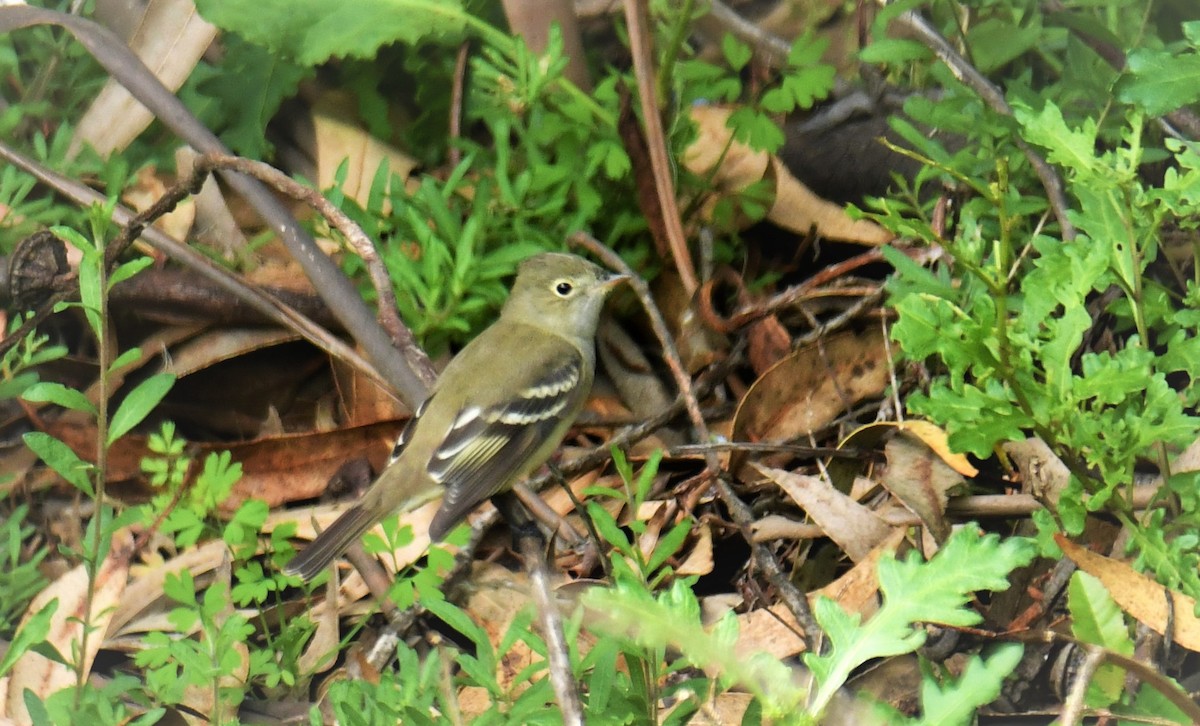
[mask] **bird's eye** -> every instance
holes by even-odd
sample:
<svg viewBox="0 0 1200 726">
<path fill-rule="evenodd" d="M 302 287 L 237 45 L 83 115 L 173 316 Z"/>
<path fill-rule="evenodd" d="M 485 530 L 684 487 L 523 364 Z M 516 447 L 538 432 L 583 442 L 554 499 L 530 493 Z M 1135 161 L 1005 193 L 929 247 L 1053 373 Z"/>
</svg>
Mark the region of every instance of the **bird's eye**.
<svg viewBox="0 0 1200 726">
<path fill-rule="evenodd" d="M 556 282 L 553 289 L 561 297 L 566 297 L 571 294 L 574 288 L 572 284 L 569 281 L 561 280 Z"/>
</svg>

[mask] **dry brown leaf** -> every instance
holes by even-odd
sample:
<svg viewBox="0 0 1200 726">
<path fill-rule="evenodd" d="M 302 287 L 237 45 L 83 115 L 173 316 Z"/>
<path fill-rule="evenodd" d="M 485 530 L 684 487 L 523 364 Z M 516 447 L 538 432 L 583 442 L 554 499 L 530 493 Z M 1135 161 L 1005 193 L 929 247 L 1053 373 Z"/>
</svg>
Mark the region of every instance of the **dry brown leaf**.
<svg viewBox="0 0 1200 726">
<path fill-rule="evenodd" d="M 330 480 L 347 461 L 360 457 L 368 459 L 375 471 L 381 469 L 404 422 L 389 421 L 325 432 L 285 435 L 238 444 L 223 444 L 212 449 L 230 450 L 233 460 L 242 463 L 243 475 L 230 496 L 222 505 L 222 511 L 232 512 L 247 498 L 261 499 L 272 507 L 293 501 L 316 498 L 322 494 Z"/>
<path fill-rule="evenodd" d="M 684 163 L 690 171 L 700 176 L 708 176 L 720 164 L 712 178 L 717 191 L 737 192 L 769 176 L 774 180 L 775 197 L 767 216 L 768 220 L 783 228 L 806 235 L 815 227 L 823 237 L 872 246 L 882 245 L 894 238 L 892 234 L 870 221 L 851 219 L 843 207 L 820 198 L 794 177 L 780 159 L 732 140 L 732 131 L 725 125 L 733 109 L 711 106 L 696 106 L 691 109 L 691 115 L 698 128 L 697 140 L 685 151 Z M 706 215 L 711 213 L 714 198 L 704 209 Z"/>
<path fill-rule="evenodd" d="M 201 334 L 172 348 L 170 356 L 163 368 L 164 372 L 173 373 L 179 379 L 222 362 L 250 353 L 299 339 L 299 335 L 283 329 L 258 326 L 241 328 L 227 327 Z"/>
<path fill-rule="evenodd" d="M 740 402 L 734 419 L 733 438 L 740 441 L 784 441 L 807 435 L 831 424 L 851 405 L 869 397 L 881 395 L 890 379 L 883 347 L 887 344 L 880 330 L 873 328 L 861 335 L 843 334 L 829 337 L 819 345 L 807 346 L 796 351 L 763 374 L 752 386 Z M 745 457 L 737 454 L 731 458 L 731 468 L 738 471 Z"/>
<path fill-rule="evenodd" d="M 128 45 L 168 90 L 176 91 L 188 77 L 217 34 L 217 29 L 199 15 L 192 0 L 150 0 Z M 122 150 L 153 121 L 153 114 L 139 102 L 116 79 L 109 79 L 76 126 L 68 154 L 73 157 L 86 145 L 90 145 L 103 157 Z"/>
<path fill-rule="evenodd" d="M 311 156 L 316 159 L 319 188 L 326 189 L 337 184 L 337 171 L 343 163 L 347 164 L 345 180 L 341 187 L 345 195 L 366 207 L 373 182 L 380 165 L 385 159 L 388 163 L 390 185 L 392 178 L 408 179 L 418 164 L 415 159 L 397 148 L 375 138 L 357 124 L 346 119 L 352 116 L 352 101 L 348 94 L 329 93 L 320 100 L 313 114 L 315 152 Z"/>
<path fill-rule="evenodd" d="M 122 201 L 139 212 L 144 212 L 165 195 L 169 187 L 168 183 L 157 173 L 157 169 L 152 166 L 146 166 L 139 170 L 133 185 L 125 189 L 121 195 Z M 194 223 L 196 213 L 195 202 L 190 198 L 186 198 L 177 204 L 174 209 L 160 217 L 152 225 L 175 239 L 186 239 Z"/>
<path fill-rule="evenodd" d="M 1163 587 L 1151 578 L 1134 570 L 1126 563 L 1097 554 L 1073 542 L 1061 534 L 1055 534 L 1055 540 L 1064 553 L 1081 570 L 1099 579 L 1119 606 L 1127 613 L 1159 634 L 1168 635 L 1178 644 L 1192 651 L 1200 652 L 1200 620 L 1194 615 L 1196 602 L 1190 597 Z M 1171 597 L 1171 607 L 1166 601 Z"/>
<path fill-rule="evenodd" d="M 748 657 L 752 653 L 760 651 L 781 659 L 793 657 L 805 650 L 802 630 L 786 606 L 781 603 L 767 608 L 755 610 L 739 615 L 739 638 L 736 647 L 738 657 Z M 866 557 L 838 579 L 818 591 L 809 594 L 810 602 L 818 596 L 830 597 L 846 611 L 866 618 L 873 614 L 878 606 L 877 562 L 884 553 L 896 554 L 905 540 L 905 532 L 899 529 L 893 532 Z"/>
<path fill-rule="evenodd" d="M 854 562 L 859 562 L 868 556 L 872 550 L 892 532 L 892 528 L 877 517 L 874 512 L 844 494 L 820 477 L 808 476 L 752 464 L 759 473 L 778 484 L 825 532 Z"/>
<path fill-rule="evenodd" d="M 714 565 L 713 537 L 710 525 L 706 523 L 701 523 L 692 531 L 696 538 L 695 543 L 685 559 L 675 569 L 675 574 L 680 576 L 697 575 L 706 575 L 712 572 Z"/>
<path fill-rule="evenodd" d="M 531 603 L 530 585 L 525 572 L 514 572 L 501 565 L 494 563 L 477 562 L 473 565 L 470 577 L 471 588 L 463 609 L 486 633 L 493 648 L 498 649 L 514 618 Z M 503 689 L 507 690 L 513 686 L 516 676 L 529 665 L 541 658 L 523 641 L 518 640 L 508 651 L 502 654 L 497 665 L 497 681 Z"/>
<path fill-rule="evenodd" d="M 950 526 L 945 517 L 946 505 L 950 490 L 962 484 L 964 479 L 920 439 L 907 431 L 901 431 L 900 435 L 893 437 L 885 446 L 885 454 L 888 464 L 880 479 L 881 483 L 899 500 L 918 516 L 940 544 L 950 533 Z"/>
<path fill-rule="evenodd" d="M 164 601 L 163 586 L 168 575 L 176 575 L 186 570 L 196 579 L 200 575 L 214 570 L 219 566 L 227 550 L 226 544 L 219 540 L 204 543 L 185 550 L 168 561 L 160 561 L 152 565 L 131 565 L 130 570 L 130 581 L 120 602 L 112 614 L 105 634 L 105 638 L 113 638 L 135 632 L 144 632 L 147 628 L 133 624 L 143 622 L 143 618 L 149 611 L 156 611 L 160 614 L 174 607 L 174 603 Z"/>
<path fill-rule="evenodd" d="M 50 629 L 45 642 L 70 662 L 78 658 L 85 678 L 90 671 L 115 607 L 121 600 L 126 586 L 134 539 L 128 529 L 122 529 L 113 535 L 108 555 L 97 570 L 89 611 L 88 606 L 88 574 L 84 565 L 75 567 L 41 591 L 29 605 L 21 625 L 52 601 L 57 599 L 57 607 L 50 620 Z M 77 675 L 74 669 L 55 662 L 39 654 L 30 652 L 22 655 L 11 672 L 7 690 L 8 716 L 19 724 L 31 724 L 32 720 L 25 706 L 24 691 L 28 689 L 43 700 L 56 691 L 76 683 Z M 95 629 L 87 640 L 85 650 L 81 641 L 85 624 Z"/>
</svg>

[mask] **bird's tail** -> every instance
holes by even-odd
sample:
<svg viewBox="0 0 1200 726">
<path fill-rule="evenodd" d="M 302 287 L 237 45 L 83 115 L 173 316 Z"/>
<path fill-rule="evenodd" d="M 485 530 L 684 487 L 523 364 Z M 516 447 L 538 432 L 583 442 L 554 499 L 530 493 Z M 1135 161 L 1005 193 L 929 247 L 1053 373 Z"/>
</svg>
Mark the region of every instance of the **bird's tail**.
<svg viewBox="0 0 1200 726">
<path fill-rule="evenodd" d="M 357 504 L 342 514 L 329 528 L 324 530 L 306 547 L 284 567 L 284 573 L 291 575 L 297 575 L 306 581 L 311 580 L 329 565 L 331 561 L 357 540 L 375 524 L 376 518 L 370 510 L 361 504 Z"/>
</svg>

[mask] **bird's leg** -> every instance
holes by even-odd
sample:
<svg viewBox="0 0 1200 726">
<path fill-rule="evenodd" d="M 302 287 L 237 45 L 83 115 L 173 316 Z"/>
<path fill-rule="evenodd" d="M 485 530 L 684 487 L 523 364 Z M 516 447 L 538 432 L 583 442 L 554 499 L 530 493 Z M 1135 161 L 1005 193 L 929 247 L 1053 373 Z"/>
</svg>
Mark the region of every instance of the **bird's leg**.
<svg viewBox="0 0 1200 726">
<path fill-rule="evenodd" d="M 519 553 L 535 550 L 540 551 L 545 548 L 545 540 L 539 527 L 528 511 L 513 492 L 508 491 L 492 496 L 491 501 L 509 526 L 512 536 L 514 549 Z M 534 545 L 528 550 L 524 549 L 529 545 Z"/>
<path fill-rule="evenodd" d="M 532 595 L 538 611 L 542 634 L 546 644 L 552 685 L 566 724 L 582 724 L 582 709 L 569 658 L 569 647 L 565 637 L 561 615 L 551 585 L 551 579 L 545 551 L 546 542 L 539 527 L 516 495 L 510 491 L 492 497 L 492 501 L 511 528 L 514 547 L 522 559 L 529 577 Z"/>
</svg>

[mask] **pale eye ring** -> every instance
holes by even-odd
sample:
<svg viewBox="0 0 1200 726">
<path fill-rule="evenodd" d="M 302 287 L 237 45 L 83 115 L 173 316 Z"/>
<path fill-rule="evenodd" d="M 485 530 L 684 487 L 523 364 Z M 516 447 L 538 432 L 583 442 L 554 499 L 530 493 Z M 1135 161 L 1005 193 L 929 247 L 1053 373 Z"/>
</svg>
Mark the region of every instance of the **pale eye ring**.
<svg viewBox="0 0 1200 726">
<path fill-rule="evenodd" d="M 574 286 L 569 281 L 561 280 L 555 283 L 553 287 L 555 293 L 564 298 L 570 295 L 574 291 Z"/>
</svg>

